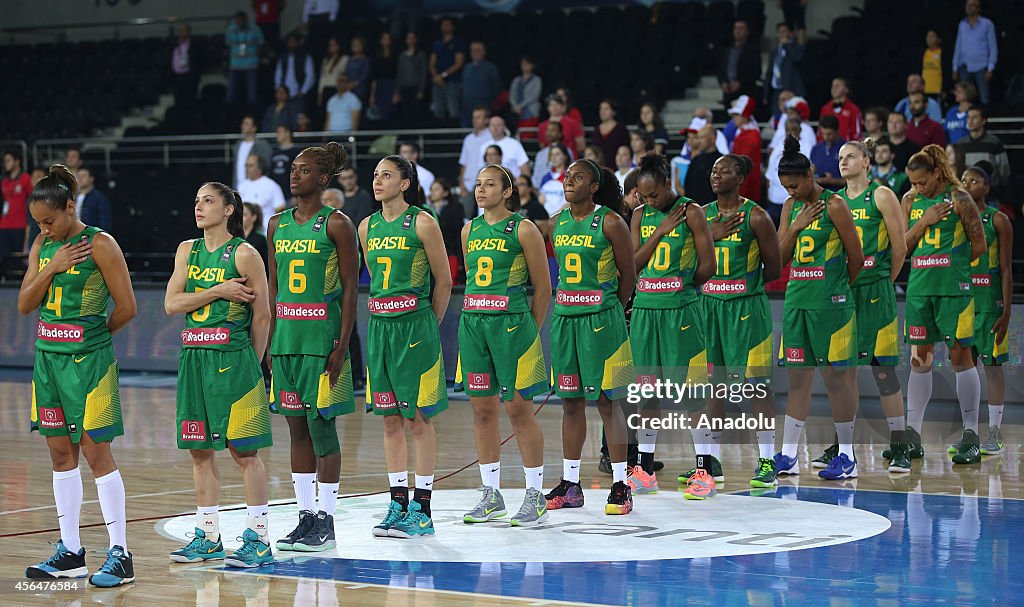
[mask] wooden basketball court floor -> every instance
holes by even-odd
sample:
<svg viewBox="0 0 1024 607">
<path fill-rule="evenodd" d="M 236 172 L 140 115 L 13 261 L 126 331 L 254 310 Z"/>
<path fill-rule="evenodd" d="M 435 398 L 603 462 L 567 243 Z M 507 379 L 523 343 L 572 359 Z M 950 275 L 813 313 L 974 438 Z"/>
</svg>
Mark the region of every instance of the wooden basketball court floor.
<svg viewBox="0 0 1024 607">
<path fill-rule="evenodd" d="M 43 440 L 26 430 L 30 390 L 27 371 L 0 378 L 0 605 L 193 605 L 200 607 L 391 605 L 413 606 L 610 604 L 615 605 L 803 605 L 1020 604 L 1024 548 L 1017 538 L 1024 522 L 1024 495 L 1020 459 L 1024 417 L 1008 406 L 1004 431 L 1007 449 L 975 466 L 952 467 L 944 443 L 956 435 L 956 405 L 935 403 L 928 417 L 953 419 L 926 425 L 926 456 L 909 475 L 890 476 L 878 454 L 885 442 L 884 422 L 858 422 L 859 479 L 835 484 L 818 479 L 808 462 L 832 436 L 828 418 L 816 417 L 808 424 L 808 447 L 801 446 L 801 474 L 758 496 L 747 484 L 756 463 L 756 448 L 744 434 L 725 435 L 722 457 L 727 480 L 720 495 L 706 502 L 687 502 L 677 490 L 676 474 L 692 466 L 693 447 L 685 431 L 661 433 L 658 458 L 665 462 L 660 494 L 635 497 L 635 513 L 625 517 L 604 517 L 602 507 L 611 478 L 596 471 L 601 425 L 591 409 L 582 469 L 588 500 L 583 510 L 554 512 L 541 528 L 517 529 L 496 523 L 469 528 L 460 515 L 477 503 L 479 482 L 469 403 L 457 399 L 437 420 L 439 451 L 434 509 L 437 537 L 421 540 L 374 539 L 368 529 L 385 511 L 387 482 L 382 456 L 380 419 L 356 412 L 338 424 L 343 453 L 341 500 L 336 518 L 338 550 L 314 554 L 277 552 L 275 565 L 247 571 L 170 563 L 166 554 L 184 544 L 184 531 L 191 531 L 194 509 L 190 456 L 175 447 L 173 377 L 122 379 L 126 435 L 114 442 L 114 452 L 126 484 L 129 548 L 135 557 L 136 584 L 103 591 L 79 582 L 79 590 L 53 591 L 18 590 L 26 566 L 46 558 L 58 536 L 52 494 L 50 465 Z M 274 418 L 274 447 L 262 452 L 270 479 L 272 538 L 285 534 L 296 521 L 285 423 Z M 91 572 L 102 564 L 107 539 L 90 471 L 82 459 L 85 497 L 82 538 Z M 240 475 L 226 453 L 219 460 L 222 479 L 222 524 L 229 550 L 231 531 L 242 527 L 244 496 Z M 554 398 L 536 414 L 546 434 L 546 489 L 556 484 L 561 471 L 560 406 Z M 503 448 L 503 490 L 512 513 L 522 500 L 522 468 L 513 440 Z M 815 412 L 827 412 L 827 405 L 816 399 Z"/>
</svg>

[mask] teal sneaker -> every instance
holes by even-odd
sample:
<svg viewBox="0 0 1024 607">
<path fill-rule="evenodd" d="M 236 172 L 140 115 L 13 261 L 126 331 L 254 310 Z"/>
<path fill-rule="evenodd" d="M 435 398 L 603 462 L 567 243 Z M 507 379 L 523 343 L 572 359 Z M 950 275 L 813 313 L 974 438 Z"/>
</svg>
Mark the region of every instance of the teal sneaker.
<svg viewBox="0 0 1024 607">
<path fill-rule="evenodd" d="M 259 535 L 251 529 L 246 529 L 241 538 L 243 545 L 229 557 L 225 558 L 224 564 L 229 567 L 248 568 L 254 568 L 274 562 L 270 545 L 260 540 Z"/>
<path fill-rule="evenodd" d="M 89 578 L 89 583 L 97 587 L 108 588 L 130 583 L 135 581 L 132 555 L 120 546 L 112 546 L 107 553 L 107 558 L 103 566 Z"/>
<path fill-rule="evenodd" d="M 410 501 L 406 515 L 389 528 L 388 533 L 389 537 L 408 539 L 418 536 L 426 536 L 435 534 L 433 523 L 431 518 L 422 512 L 420 505 L 414 501 Z"/>
<path fill-rule="evenodd" d="M 833 459 L 839 455 L 839 445 L 835 443 L 830 446 L 831 447 L 826 448 L 820 456 L 811 460 L 811 464 L 812 468 L 821 469 L 827 468 Z"/>
<path fill-rule="evenodd" d="M 778 484 L 777 477 L 777 470 L 774 460 L 769 458 L 759 458 L 756 473 L 749 483 L 752 488 L 769 488 L 774 487 Z"/>
<path fill-rule="evenodd" d="M 388 537 L 390 529 L 398 522 L 405 517 L 406 513 L 401 504 L 396 501 L 392 500 L 389 505 L 388 512 L 382 521 L 371 530 L 374 537 Z"/>
<path fill-rule="evenodd" d="M 220 539 L 215 542 L 207 539 L 205 532 L 199 528 L 195 528 L 193 538 L 189 544 L 169 554 L 171 561 L 181 563 L 194 563 L 209 560 L 217 560 L 224 559 L 225 553 L 223 545 Z"/>
<path fill-rule="evenodd" d="M 717 482 L 724 482 L 725 478 L 721 464 L 719 460 L 713 456 L 709 456 L 711 460 L 710 470 L 712 478 Z M 688 483 L 690 478 L 696 473 L 696 467 L 686 472 L 679 475 L 677 479 L 678 483 L 683 484 Z"/>
<path fill-rule="evenodd" d="M 72 578 L 81 578 L 89 575 L 85 560 L 85 551 L 84 547 L 75 552 L 69 551 L 60 539 L 56 544 L 52 544 L 55 550 L 53 555 L 40 563 L 31 566 L 26 569 L 26 577 L 33 579 Z"/>
</svg>

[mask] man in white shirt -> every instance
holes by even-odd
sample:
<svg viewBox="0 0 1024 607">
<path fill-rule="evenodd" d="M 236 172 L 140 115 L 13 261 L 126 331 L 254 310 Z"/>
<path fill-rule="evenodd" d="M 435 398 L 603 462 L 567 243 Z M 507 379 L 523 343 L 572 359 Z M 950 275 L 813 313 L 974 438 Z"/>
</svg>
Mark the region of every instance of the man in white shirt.
<svg viewBox="0 0 1024 607">
<path fill-rule="evenodd" d="M 247 179 L 238 185 L 238 190 L 243 202 L 251 202 L 260 206 L 263 212 L 263 229 L 266 234 L 271 216 L 285 208 L 286 202 L 282 189 L 276 182 L 263 174 L 261 161 L 259 155 L 253 154 L 246 159 L 246 171 Z"/>
<path fill-rule="evenodd" d="M 402 142 L 399 147 L 399 155 L 413 163 L 416 168 L 419 184 L 423 191 L 425 196 L 429 197 L 430 188 L 435 180 L 435 174 L 421 165 L 419 160 L 420 156 L 420 149 L 419 145 L 413 142 Z"/>
<path fill-rule="evenodd" d="M 235 185 L 237 189 L 247 179 L 247 159 L 252 154 L 258 155 L 265 166 L 269 166 L 272 153 L 270 145 L 264 140 L 255 139 L 258 127 L 255 117 L 251 115 L 244 115 L 241 124 L 241 132 L 243 139 L 237 145 L 235 151 Z"/>
<path fill-rule="evenodd" d="M 502 151 L 502 165 L 512 173 L 513 178 L 517 178 L 522 174 L 530 177 L 529 159 L 522 145 L 519 140 L 508 136 L 504 119 L 499 116 L 495 116 L 490 119 L 488 128 L 491 138 L 482 144 L 478 153 L 482 161 L 486 148 L 491 145 L 497 145 Z"/>
<path fill-rule="evenodd" d="M 809 157 L 810 151 L 817 142 L 817 134 L 808 122 L 810 115 L 810 106 L 803 97 L 794 96 L 785 103 L 785 112 L 779 119 L 776 130 L 769 144 L 769 152 L 782 149 L 786 135 L 786 124 L 789 118 L 795 118 L 800 124 L 799 138 L 802 152 Z"/>
<path fill-rule="evenodd" d="M 483 143 L 491 139 L 491 135 L 487 129 L 490 114 L 488 109 L 484 107 L 476 107 L 472 113 L 472 132 L 466 135 L 463 141 L 459 161 L 459 183 L 461 187 L 461 201 L 467 218 L 475 215 L 475 201 L 474 190 L 475 182 L 478 172 L 483 166 Z"/>
</svg>

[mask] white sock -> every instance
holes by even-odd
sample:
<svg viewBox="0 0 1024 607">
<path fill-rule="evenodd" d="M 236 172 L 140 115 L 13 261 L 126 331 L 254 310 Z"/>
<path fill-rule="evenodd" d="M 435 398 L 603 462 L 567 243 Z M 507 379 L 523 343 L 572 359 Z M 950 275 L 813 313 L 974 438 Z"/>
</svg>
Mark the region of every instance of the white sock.
<svg viewBox="0 0 1024 607">
<path fill-rule="evenodd" d="M 626 474 L 626 470 L 627 462 L 612 462 L 611 465 L 613 473 L 613 482 L 625 482 L 627 477 Z"/>
<path fill-rule="evenodd" d="M 834 423 L 838 439 L 839 449 L 839 453 L 847 455 L 852 462 L 854 460 L 853 447 L 853 441 L 855 421 L 848 422 L 836 422 Z"/>
<path fill-rule="evenodd" d="M 990 404 L 988 405 L 989 423 L 989 427 L 1001 428 L 1004 406 L 1003 404 Z"/>
<path fill-rule="evenodd" d="M 95 479 L 102 513 L 106 524 L 110 541 L 110 547 L 120 546 L 128 553 L 128 548 L 126 540 L 125 488 L 119 470 L 115 470 L 104 476 Z"/>
<path fill-rule="evenodd" d="M 388 473 L 389 483 L 389 487 L 408 487 L 408 471 L 404 471 L 400 472 Z"/>
<path fill-rule="evenodd" d="M 721 443 L 722 431 L 712 431 L 710 434 L 710 443 L 708 446 L 708 454 L 721 461 Z"/>
<path fill-rule="evenodd" d="M 340 483 L 326 483 L 318 482 L 318 507 L 319 511 L 323 511 L 330 516 L 334 516 L 339 492 Z"/>
<path fill-rule="evenodd" d="M 268 524 L 269 504 L 255 506 L 247 505 L 247 510 L 246 527 L 256 532 L 259 536 L 260 541 L 268 544 Z"/>
<path fill-rule="evenodd" d="M 656 446 L 658 430 L 643 429 L 637 432 L 638 446 L 638 451 L 644 453 L 654 453 Z"/>
<path fill-rule="evenodd" d="M 315 504 L 316 482 L 316 473 L 296 473 L 292 473 L 293 486 L 297 501 L 299 511 L 314 511 Z"/>
<path fill-rule="evenodd" d="M 219 527 L 219 506 L 215 505 L 211 506 L 198 506 L 197 511 L 195 527 L 202 530 L 209 541 L 215 542 L 220 538 Z"/>
<path fill-rule="evenodd" d="M 83 490 L 81 474 L 79 467 L 72 470 L 52 473 L 52 483 L 62 541 L 67 549 L 76 554 L 81 548 L 81 544 L 79 528 L 80 513 L 83 499 Z"/>
<path fill-rule="evenodd" d="M 932 370 L 923 373 L 911 372 L 908 382 L 907 393 L 907 427 L 912 428 L 919 433 L 923 433 L 923 423 L 926 409 L 931 398 L 933 385 Z"/>
<path fill-rule="evenodd" d="M 763 430 L 756 432 L 759 456 L 759 458 L 772 459 L 774 454 L 776 434 L 774 430 Z"/>
<path fill-rule="evenodd" d="M 786 415 L 784 425 L 783 441 L 781 453 L 787 457 L 794 458 L 796 457 L 799 443 L 805 422 Z"/>
<path fill-rule="evenodd" d="M 570 482 L 579 483 L 580 479 L 580 474 L 581 460 L 571 460 L 563 458 L 563 479 Z"/>
<path fill-rule="evenodd" d="M 544 477 L 544 466 L 538 466 L 533 468 L 523 467 L 524 471 L 526 483 L 526 487 L 535 489 L 539 491 L 542 490 Z"/>
<path fill-rule="evenodd" d="M 496 490 L 500 490 L 500 461 L 490 463 L 482 463 L 479 465 L 482 484 L 493 488 Z"/>
<path fill-rule="evenodd" d="M 432 490 L 433 487 L 434 475 L 421 475 L 417 474 L 415 480 L 415 489 L 424 490 Z"/>
<path fill-rule="evenodd" d="M 956 391 L 959 401 L 965 429 L 969 429 L 977 433 L 979 422 L 981 385 L 979 375 L 976 367 L 972 367 L 956 373 Z"/>
<path fill-rule="evenodd" d="M 906 422 L 904 416 L 895 416 L 893 417 L 888 417 L 886 418 L 890 433 L 898 431 L 904 431 L 906 428 Z"/>
<path fill-rule="evenodd" d="M 692 439 L 694 444 L 695 455 L 706 455 L 710 453 L 711 433 L 703 428 L 691 428 L 690 430 Z"/>
</svg>

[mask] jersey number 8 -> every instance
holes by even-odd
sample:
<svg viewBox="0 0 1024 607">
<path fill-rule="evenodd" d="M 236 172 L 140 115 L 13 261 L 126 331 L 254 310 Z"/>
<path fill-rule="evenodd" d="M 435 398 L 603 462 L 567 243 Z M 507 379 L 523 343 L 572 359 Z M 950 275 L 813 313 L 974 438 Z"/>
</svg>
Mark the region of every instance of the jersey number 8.
<svg viewBox="0 0 1024 607">
<path fill-rule="evenodd" d="M 486 287 L 490 285 L 493 277 L 492 274 L 494 266 L 493 259 L 487 256 L 483 256 L 477 259 L 477 268 L 475 278 L 477 286 Z"/>
</svg>

